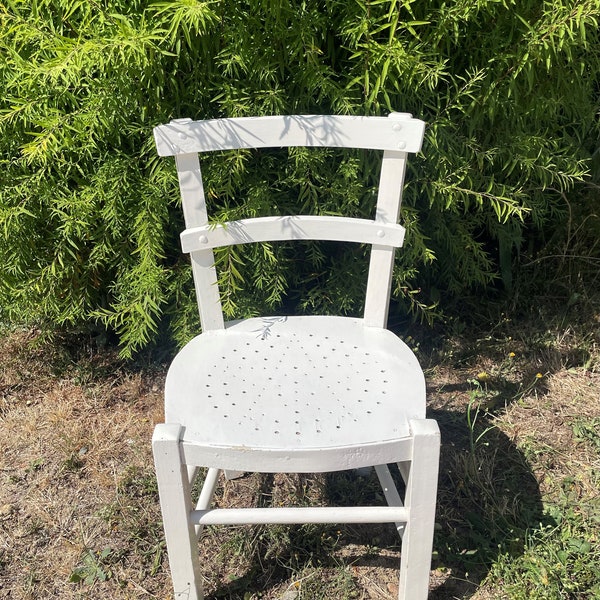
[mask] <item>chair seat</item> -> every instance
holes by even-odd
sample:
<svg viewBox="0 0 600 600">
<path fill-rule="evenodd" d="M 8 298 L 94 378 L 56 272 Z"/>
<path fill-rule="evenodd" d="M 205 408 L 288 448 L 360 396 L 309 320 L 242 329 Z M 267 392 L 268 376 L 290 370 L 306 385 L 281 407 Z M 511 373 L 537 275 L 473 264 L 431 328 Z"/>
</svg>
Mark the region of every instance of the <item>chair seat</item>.
<svg viewBox="0 0 600 600">
<path fill-rule="evenodd" d="M 362 320 L 342 317 L 313 316 L 258 318 L 232 323 L 223 330 L 209 331 L 197 336 L 182 349 L 170 367 L 165 386 L 165 423 L 180 423 L 185 429 L 182 441 L 204 448 L 205 466 L 261 471 L 324 471 L 384 463 L 387 456 L 397 456 L 398 443 L 410 437 L 409 420 L 425 418 L 425 384 L 422 371 L 414 354 L 397 336 L 385 329 L 365 326 Z M 273 468 L 266 468 L 265 453 L 271 458 L 280 457 Z"/>
</svg>

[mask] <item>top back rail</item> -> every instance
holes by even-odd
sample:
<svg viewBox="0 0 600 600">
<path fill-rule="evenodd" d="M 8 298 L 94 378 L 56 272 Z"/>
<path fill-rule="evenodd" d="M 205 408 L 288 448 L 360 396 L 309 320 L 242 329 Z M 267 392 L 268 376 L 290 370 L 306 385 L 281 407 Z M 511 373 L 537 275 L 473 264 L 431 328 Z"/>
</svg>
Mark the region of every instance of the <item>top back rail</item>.
<svg viewBox="0 0 600 600">
<path fill-rule="evenodd" d="M 189 119 L 177 119 L 155 128 L 154 133 L 158 153 L 162 156 L 246 148 L 291 147 L 295 146 L 353 148 L 410 152 L 414 153 L 420 150 L 423 137 L 424 123 L 404 113 L 393 113 L 388 117 L 337 116 L 282 116 L 250 117 L 196 121 Z"/>
<path fill-rule="evenodd" d="M 405 231 L 398 223 L 407 153 L 417 153 L 421 148 L 425 123 L 404 113 L 392 113 L 387 117 L 325 116 L 276 116 L 205 120 L 178 119 L 154 128 L 154 135 L 159 156 L 175 156 L 186 228 L 182 235 L 183 250 L 190 253 L 202 330 L 221 329 L 224 325 L 212 249 L 219 246 L 249 242 L 302 239 L 341 240 L 372 243 L 364 316 L 365 325 L 386 327 L 392 278 L 395 248 L 401 246 Z M 257 218 L 215 225 L 209 224 L 198 153 L 248 148 L 291 147 L 296 146 L 370 149 L 384 151 L 375 217 L 373 221 L 327 216 L 313 216 Z"/>
</svg>

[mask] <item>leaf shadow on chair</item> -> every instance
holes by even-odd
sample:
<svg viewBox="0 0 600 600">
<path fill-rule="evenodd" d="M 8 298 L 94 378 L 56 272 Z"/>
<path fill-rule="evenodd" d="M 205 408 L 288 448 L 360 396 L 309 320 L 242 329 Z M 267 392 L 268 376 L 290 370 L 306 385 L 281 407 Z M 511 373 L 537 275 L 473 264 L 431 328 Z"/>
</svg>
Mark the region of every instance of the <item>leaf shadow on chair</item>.
<svg viewBox="0 0 600 600">
<path fill-rule="evenodd" d="M 545 522 L 538 484 L 524 455 L 504 433 L 481 418 L 475 427 L 469 427 L 464 411 L 433 409 L 427 415 L 438 420 L 442 435 L 442 443 L 434 551 L 429 598 L 437 600 L 471 597 L 485 578 L 495 559 L 501 554 L 518 557 L 523 551 L 526 534 Z M 304 577 L 321 586 L 318 597 L 328 598 L 325 579 L 335 568 L 348 574 L 347 590 L 362 590 L 369 584 L 360 572 L 368 572 L 370 581 L 394 599 L 397 590 L 397 573 L 401 547 L 394 526 L 389 524 L 343 525 L 265 526 L 209 529 L 210 535 L 218 536 L 206 545 L 220 544 L 219 567 L 230 573 L 227 581 L 217 580 L 214 556 L 206 555 L 207 598 L 248 598 L 252 594 L 283 589 Z M 236 505 L 246 502 L 264 506 L 274 506 L 291 501 L 298 505 L 320 504 L 342 506 L 353 503 L 386 503 L 374 471 L 364 478 L 352 470 L 324 475 L 287 475 L 253 474 L 225 484 L 234 491 L 223 498 L 224 503 L 233 499 Z M 311 594 L 306 582 L 302 592 Z M 332 588 L 331 594 L 340 594 L 339 588 Z"/>
</svg>

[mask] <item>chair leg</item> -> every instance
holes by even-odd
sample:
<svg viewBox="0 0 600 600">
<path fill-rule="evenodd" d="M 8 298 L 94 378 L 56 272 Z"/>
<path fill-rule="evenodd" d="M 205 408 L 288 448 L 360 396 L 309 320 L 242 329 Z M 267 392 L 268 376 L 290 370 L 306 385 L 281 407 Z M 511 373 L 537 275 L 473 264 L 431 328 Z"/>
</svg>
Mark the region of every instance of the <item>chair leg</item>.
<svg viewBox="0 0 600 600">
<path fill-rule="evenodd" d="M 179 447 L 180 434 L 182 429 L 179 425 L 167 424 L 160 424 L 155 427 L 152 443 L 166 541 L 175 600 L 202 600 L 203 596 L 200 572 L 200 567 L 195 526 L 190 520 L 190 514 L 193 509 L 188 469 L 181 461 Z"/>
<path fill-rule="evenodd" d="M 377 465 L 375 468 L 384 495 L 389 506 L 404 506 L 404 504 L 393 480 L 389 469 L 387 465 Z M 406 526 L 406 522 L 397 522 L 395 525 L 401 540 L 403 537 Z"/>
<path fill-rule="evenodd" d="M 410 424 L 414 436 L 411 466 L 406 486 L 405 505 L 410 511 L 402 542 L 399 590 L 399 600 L 425 600 L 428 595 L 435 517 L 440 441 L 439 429 L 435 420 L 413 420 Z"/>
<path fill-rule="evenodd" d="M 398 462 L 397 465 L 405 485 L 408 480 L 409 475 L 410 471 L 411 462 L 409 461 Z"/>
<path fill-rule="evenodd" d="M 372 465 L 367 467 L 363 467 L 354 469 L 355 474 L 359 477 L 366 478 L 370 476 L 371 470 L 373 469 Z"/>
</svg>

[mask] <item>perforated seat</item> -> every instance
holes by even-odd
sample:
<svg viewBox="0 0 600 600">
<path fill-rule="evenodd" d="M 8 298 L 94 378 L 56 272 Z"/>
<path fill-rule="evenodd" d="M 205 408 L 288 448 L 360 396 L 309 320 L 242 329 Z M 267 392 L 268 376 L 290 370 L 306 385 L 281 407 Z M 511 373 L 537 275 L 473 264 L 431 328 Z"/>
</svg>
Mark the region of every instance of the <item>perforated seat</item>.
<svg viewBox="0 0 600 600">
<path fill-rule="evenodd" d="M 309 317 L 257 318 L 239 322 L 227 328 L 202 334 L 186 345 L 170 367 L 165 390 L 166 422 L 185 422 L 183 441 L 206 445 L 204 466 L 251 471 L 280 471 L 282 465 L 291 470 L 306 472 L 330 471 L 372 465 L 374 451 L 380 463 L 394 462 L 398 452 L 398 442 L 410 436 L 409 420 L 425 418 L 425 383 L 421 369 L 413 353 L 399 338 L 386 329 L 365 327 L 360 319 L 318 316 Z"/>
<path fill-rule="evenodd" d="M 178 354 L 169 369 L 165 389 L 165 423 L 155 426 L 153 450 L 175 599 L 198 600 L 203 597 L 196 537 L 206 524 L 299 523 L 395 523 L 402 540 L 399 588 L 400 600 L 422 600 L 427 597 L 433 535 L 439 454 L 439 431 L 436 422 L 425 418 L 425 386 L 423 374 L 413 352 L 386 327 L 395 249 L 402 246 L 405 231 L 398 221 L 407 153 L 420 151 L 425 124 L 407 114 L 392 114 L 389 118 L 313 116 L 241 118 L 203 121 L 177 120 L 154 129 L 159 155 L 175 156 L 186 226 L 181 236 L 183 250 L 190 254 L 202 329 Z M 384 150 L 376 212 L 373 220 L 317 215 L 259 217 L 217 224 L 208 221 L 198 153 L 218 150 L 293 146 L 358 148 Z M 356 242 L 372 246 L 363 318 L 319 316 L 260 317 L 233 323 L 224 323 L 212 248 L 256 242 L 312 239 Z M 374 466 L 388 506 L 232 508 L 211 508 L 212 498 L 222 471 L 232 478 L 244 471 L 269 472 L 322 472 Z M 191 490 L 200 466 L 209 467 L 196 506 L 192 504 Z M 387 463 L 396 464 L 406 484 L 403 499 L 396 488 Z"/>
</svg>

